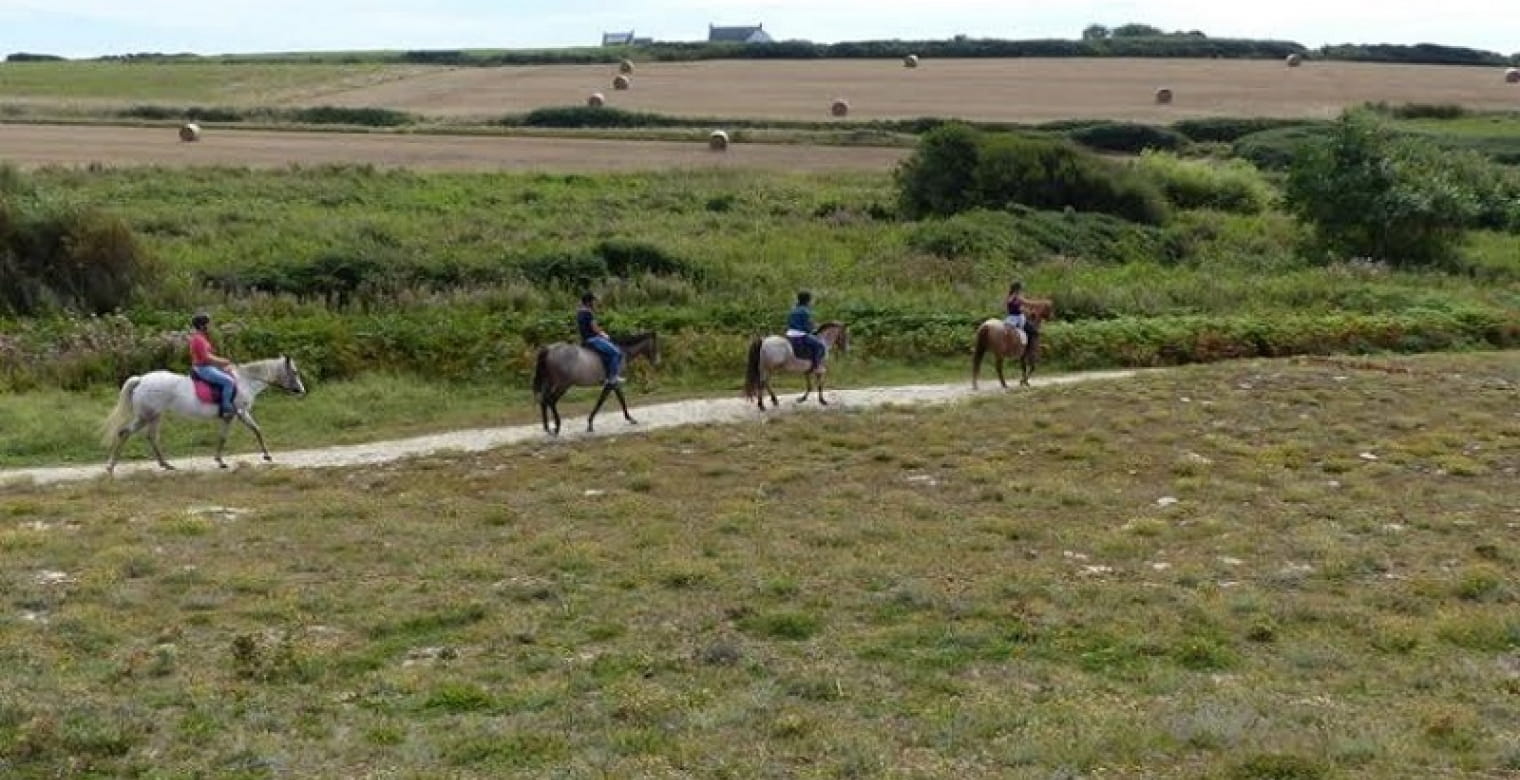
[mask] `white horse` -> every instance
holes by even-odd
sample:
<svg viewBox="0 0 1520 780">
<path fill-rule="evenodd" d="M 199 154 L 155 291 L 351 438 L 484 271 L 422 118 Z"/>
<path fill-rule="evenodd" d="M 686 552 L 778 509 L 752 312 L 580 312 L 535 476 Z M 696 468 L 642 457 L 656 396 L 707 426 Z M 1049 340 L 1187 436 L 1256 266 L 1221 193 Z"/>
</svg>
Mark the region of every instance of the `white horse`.
<svg viewBox="0 0 1520 780">
<path fill-rule="evenodd" d="M 165 460 L 159 441 L 159 427 L 167 412 L 191 419 L 218 420 L 220 409 L 216 403 L 206 403 L 198 398 L 192 379 L 188 376 L 167 371 L 155 371 L 127 379 L 120 390 L 118 402 L 104 423 L 102 443 L 111 448 L 106 472 L 113 473 L 122 446 L 134 433 L 146 428 L 149 441 L 160 466 L 168 471 L 175 468 Z M 260 428 L 250 413 L 257 396 L 268 387 L 276 386 L 298 396 L 306 393 L 297 365 L 288 357 L 282 357 L 248 363 L 234 367 L 231 373 L 236 383 L 236 391 L 233 404 L 236 415 L 255 435 L 266 462 L 272 460 Z M 223 419 L 215 459 L 220 468 L 228 468 L 222 458 L 232 419 Z"/>
<path fill-rule="evenodd" d="M 815 380 L 820 404 L 827 405 L 823 382 L 826 367 L 822 362 L 815 373 L 810 361 L 796 357 L 791 341 L 784 336 L 772 335 L 764 338 L 756 337 L 750 344 L 746 371 L 745 396 L 747 400 L 757 400 L 761 411 L 765 411 L 765 397 L 768 393 L 774 406 L 780 404 L 769 382 L 770 374 L 780 372 L 803 373 L 807 384 L 805 394 L 798 399 L 798 403 L 805 402 L 813 391 Z M 846 352 L 848 348 L 847 324 L 829 321 L 816 329 L 815 334 L 831 353 L 835 350 Z"/>
</svg>

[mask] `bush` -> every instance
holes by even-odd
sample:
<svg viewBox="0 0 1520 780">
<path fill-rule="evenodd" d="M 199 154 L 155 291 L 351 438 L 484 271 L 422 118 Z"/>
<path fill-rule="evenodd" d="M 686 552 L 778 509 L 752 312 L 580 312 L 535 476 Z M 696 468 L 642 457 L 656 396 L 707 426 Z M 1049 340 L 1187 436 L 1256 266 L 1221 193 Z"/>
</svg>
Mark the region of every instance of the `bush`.
<svg viewBox="0 0 1520 780">
<path fill-rule="evenodd" d="M 531 127 L 566 128 L 629 128 L 662 127 L 680 124 L 678 120 L 654 114 L 633 112 L 611 107 L 570 106 L 537 109 L 520 118 L 509 118 L 503 122 L 509 124 L 520 124 Z"/>
<path fill-rule="evenodd" d="M 1263 131 L 1241 137 L 1232 146 L 1232 155 L 1248 161 L 1263 170 L 1285 171 L 1292 167 L 1296 159 L 1305 148 L 1326 138 L 1330 131 L 1329 126 L 1311 125 L 1298 125 Z"/>
<path fill-rule="evenodd" d="M 942 219 L 928 220 L 916 226 L 907 239 L 908 245 L 915 250 L 948 258 L 1009 259 L 1016 263 L 1034 263 L 1052 256 L 1081 258 L 1100 263 L 1175 262 L 1180 256 L 1181 245 L 1157 228 L 1140 225 L 1106 215 L 1041 211 L 1016 206 L 1012 211 L 972 211 Z"/>
<path fill-rule="evenodd" d="M 965 126 L 951 124 L 926 134 L 916 152 L 896 171 L 901 206 L 910 216 L 947 215 L 975 208 L 1004 208 L 1018 203 L 1036 209 L 1072 209 L 1105 213 L 1144 223 L 1158 223 L 1166 219 L 1166 204 L 1159 192 L 1131 172 L 1064 141 L 1010 134 L 984 134 Z"/>
<path fill-rule="evenodd" d="M 41 62 L 64 61 L 64 57 L 56 55 L 37 53 L 18 52 L 7 55 L 6 62 Z"/>
<path fill-rule="evenodd" d="M 1163 152 L 1146 152 L 1135 165 L 1143 176 L 1156 184 L 1172 204 L 1183 209 L 1211 209 L 1254 215 L 1263 211 L 1272 203 L 1274 193 L 1270 185 L 1255 167 L 1243 160 L 1232 160 L 1224 163 L 1184 160 L 1172 154 Z"/>
<path fill-rule="evenodd" d="M 125 307 L 140 288 L 155 281 L 157 269 L 123 219 L 91 207 L 41 198 L 33 192 L 23 176 L 8 168 L 0 168 L 0 280 L 0 312 L 28 315 L 55 308 L 102 314 Z"/>
<path fill-rule="evenodd" d="M 915 218 L 927 215 L 951 215 L 977 206 L 974 183 L 980 159 L 981 134 L 968 126 L 960 124 L 948 124 L 924 135 L 913 155 L 900 166 L 894 174 L 898 185 L 900 202 L 905 212 Z"/>
<path fill-rule="evenodd" d="M 1172 128 L 1194 142 L 1207 143 L 1232 143 L 1245 136 L 1260 132 L 1288 127 L 1297 127 L 1324 124 L 1314 120 L 1260 117 L 1240 118 L 1217 117 L 1182 120 L 1173 124 Z"/>
<path fill-rule="evenodd" d="M 381 127 L 391 127 L 405 125 L 412 122 L 412 117 L 408 113 L 382 108 L 319 106 L 308 108 L 296 109 L 291 114 L 293 121 L 310 124 L 339 124 Z"/>
<path fill-rule="evenodd" d="M 1453 259 L 1467 227 L 1478 221 L 1491 180 L 1485 179 L 1490 164 L 1474 153 L 1446 152 L 1419 138 L 1398 134 L 1367 112 L 1352 112 L 1336 123 L 1328 140 L 1308 147 L 1294 163 L 1286 196 L 1294 212 L 1313 226 L 1320 246 L 1342 256 L 1365 257 L 1402 264 L 1425 266 L 1446 264 Z"/>
<path fill-rule="evenodd" d="M 1146 150 L 1178 150 L 1188 145 L 1188 138 L 1180 133 L 1169 129 L 1145 124 L 1121 122 L 1105 122 L 1071 130 L 1066 137 L 1084 146 L 1101 151 L 1136 154 Z"/>
</svg>

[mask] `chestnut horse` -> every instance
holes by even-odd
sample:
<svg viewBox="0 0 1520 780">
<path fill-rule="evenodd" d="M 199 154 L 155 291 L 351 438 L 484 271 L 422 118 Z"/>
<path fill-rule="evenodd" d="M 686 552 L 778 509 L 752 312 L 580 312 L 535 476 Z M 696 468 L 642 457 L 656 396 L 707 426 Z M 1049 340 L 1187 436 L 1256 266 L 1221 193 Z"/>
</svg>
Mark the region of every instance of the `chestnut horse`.
<svg viewBox="0 0 1520 780">
<path fill-rule="evenodd" d="M 1003 364 L 1005 359 L 1016 358 L 1020 360 L 1022 372 L 1020 385 L 1026 387 L 1038 361 L 1041 325 L 1054 316 L 1053 303 L 1047 299 L 1027 299 L 1024 306 L 1026 322 L 1023 331 L 1008 327 L 1004 319 L 998 318 L 988 319 L 977 328 L 973 361 L 973 389 L 977 388 L 983 356 L 990 350 L 995 357 L 995 366 L 1000 384 L 1004 388 L 1008 387 L 1004 377 Z"/>
</svg>

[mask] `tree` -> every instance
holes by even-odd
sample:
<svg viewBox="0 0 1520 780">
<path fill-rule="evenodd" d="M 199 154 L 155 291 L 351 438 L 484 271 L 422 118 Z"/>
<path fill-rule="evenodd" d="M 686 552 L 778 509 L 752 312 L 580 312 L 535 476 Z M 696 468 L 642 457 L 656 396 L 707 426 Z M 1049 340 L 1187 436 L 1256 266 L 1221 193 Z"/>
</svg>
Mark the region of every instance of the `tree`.
<svg viewBox="0 0 1520 780">
<path fill-rule="evenodd" d="M 1492 166 L 1471 153 L 1445 151 L 1416 136 L 1397 133 L 1368 111 L 1346 113 L 1335 123 L 1328 138 L 1309 145 L 1296 156 L 1285 193 L 1291 210 L 1312 226 L 1321 248 L 1344 257 L 1367 257 L 1400 265 L 1435 266 L 1450 263 L 1467 227 L 1483 213 Z"/>
<path fill-rule="evenodd" d="M 896 172 L 901 204 L 905 212 L 912 217 L 953 214 L 973 207 L 975 198 L 974 183 L 980 155 L 980 137 L 977 131 L 965 124 L 951 123 L 931 131 L 923 136 L 916 151 Z"/>
<path fill-rule="evenodd" d="M 1167 34 L 1159 28 L 1145 24 L 1135 23 L 1130 23 L 1114 28 L 1111 32 L 1111 36 L 1116 38 L 1135 37 L 1162 37 Z"/>
<path fill-rule="evenodd" d="M 1091 24 L 1082 31 L 1082 39 L 1088 41 L 1102 40 L 1107 39 L 1110 35 L 1110 31 L 1106 26 L 1099 24 Z"/>
</svg>

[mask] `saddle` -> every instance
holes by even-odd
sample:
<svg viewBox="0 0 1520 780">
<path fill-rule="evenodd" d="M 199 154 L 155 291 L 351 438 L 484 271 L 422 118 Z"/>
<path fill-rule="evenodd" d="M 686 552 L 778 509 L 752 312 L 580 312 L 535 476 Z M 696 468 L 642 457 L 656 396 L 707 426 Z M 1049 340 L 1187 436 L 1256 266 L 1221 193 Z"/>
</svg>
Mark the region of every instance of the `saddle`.
<svg viewBox="0 0 1520 780">
<path fill-rule="evenodd" d="M 220 407 L 220 400 L 221 392 L 219 387 L 209 383 L 197 376 L 191 375 L 191 379 L 196 397 L 201 403 Z M 234 397 L 236 392 L 234 388 Z"/>
<path fill-rule="evenodd" d="M 192 377 L 195 394 L 198 400 L 205 404 L 216 405 L 220 405 L 220 388 L 205 381 L 197 377 Z"/>
</svg>

